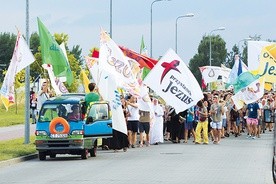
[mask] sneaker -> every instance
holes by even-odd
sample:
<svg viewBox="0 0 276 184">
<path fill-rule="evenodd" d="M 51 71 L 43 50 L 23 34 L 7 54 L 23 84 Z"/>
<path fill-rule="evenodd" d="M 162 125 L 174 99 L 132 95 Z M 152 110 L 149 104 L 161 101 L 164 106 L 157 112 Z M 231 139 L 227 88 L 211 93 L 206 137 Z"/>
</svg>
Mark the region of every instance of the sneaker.
<svg viewBox="0 0 276 184">
<path fill-rule="evenodd" d="M 133 148 L 135 148 L 135 146 L 133 145 L 130 146 Z"/>
<path fill-rule="evenodd" d="M 254 137 L 253 135 L 252 139 L 256 139 L 255 135 Z"/>
<path fill-rule="evenodd" d="M 142 146 L 143 148 L 143 144 L 139 144 L 140 149 Z"/>
<path fill-rule="evenodd" d="M 246 138 L 249 139 L 247 138 L 251 138 L 251 135 L 248 135 Z"/>
<path fill-rule="evenodd" d="M 146 146 L 149 147 L 150 145 L 149 141 L 148 143 L 147 141 Z"/>
</svg>

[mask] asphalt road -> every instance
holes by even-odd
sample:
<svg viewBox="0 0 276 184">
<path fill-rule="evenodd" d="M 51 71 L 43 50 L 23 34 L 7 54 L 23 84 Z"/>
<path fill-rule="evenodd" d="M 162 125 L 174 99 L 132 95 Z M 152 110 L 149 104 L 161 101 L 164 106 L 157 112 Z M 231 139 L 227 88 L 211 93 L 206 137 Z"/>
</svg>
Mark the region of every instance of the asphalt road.
<svg viewBox="0 0 276 184">
<path fill-rule="evenodd" d="M 12 126 L 6 127 L 1 127 L 0 130 L 0 141 L 10 140 L 11 139 L 20 138 L 25 136 L 25 125 L 16 125 Z M 36 125 L 34 124 L 30 124 L 30 135 L 35 135 L 35 131 Z M 0 182 L 1 184 L 1 180 Z"/>
<path fill-rule="evenodd" d="M 126 152 L 120 151 L 115 154 L 112 150 L 104 151 L 99 149 L 97 157 L 86 160 L 81 160 L 79 156 L 58 155 L 56 159 L 47 158 L 46 162 L 35 159 L 0 168 L 0 184 L 59 184 L 63 183 L 70 184 L 130 184 L 159 184 L 163 183 L 170 184 L 193 183 L 215 184 L 218 183 L 222 184 L 226 183 L 233 184 L 269 184 L 273 183 L 271 173 L 272 151 L 272 142 L 273 134 L 270 132 L 255 140 L 247 139 L 245 134 L 238 138 L 232 137 L 223 139 L 220 145 L 208 144 L 210 145 L 195 145 L 190 142 L 187 144 L 173 144 L 169 142 L 155 146 L 139 148 L 131 148 Z"/>
</svg>

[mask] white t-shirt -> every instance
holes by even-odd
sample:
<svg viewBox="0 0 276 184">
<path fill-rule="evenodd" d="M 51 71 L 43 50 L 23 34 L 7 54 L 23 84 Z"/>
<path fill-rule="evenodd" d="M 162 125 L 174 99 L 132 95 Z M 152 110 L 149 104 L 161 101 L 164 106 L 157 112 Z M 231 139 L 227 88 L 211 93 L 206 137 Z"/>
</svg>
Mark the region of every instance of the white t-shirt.
<svg viewBox="0 0 276 184">
<path fill-rule="evenodd" d="M 128 105 L 127 108 L 127 110 L 130 114 L 129 118 L 128 116 L 127 119 L 129 121 L 139 121 L 140 116 L 139 114 L 139 110 L 138 106 L 137 108 L 130 105 Z"/>
</svg>

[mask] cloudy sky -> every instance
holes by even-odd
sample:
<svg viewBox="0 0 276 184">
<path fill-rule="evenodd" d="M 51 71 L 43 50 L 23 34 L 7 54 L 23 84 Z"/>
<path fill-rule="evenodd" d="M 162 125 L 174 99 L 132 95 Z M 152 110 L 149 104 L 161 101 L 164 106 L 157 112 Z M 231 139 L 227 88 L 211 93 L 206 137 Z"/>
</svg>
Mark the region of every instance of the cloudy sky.
<svg viewBox="0 0 276 184">
<path fill-rule="evenodd" d="M 222 38 L 226 41 L 228 51 L 231 50 L 234 44 L 238 44 L 241 40 L 250 36 L 261 35 L 261 40 L 276 40 L 275 12 L 276 0 L 173 0 L 156 2 L 152 6 L 152 12 L 153 22 L 152 26 L 153 32 L 152 52 L 154 59 L 162 55 L 170 48 L 175 49 L 175 23 L 177 17 L 189 13 L 196 15 L 192 18 L 183 18 L 178 20 L 178 55 L 187 63 L 197 52 L 197 48 L 203 36 L 215 29 L 222 26 L 226 28 L 224 31 L 216 31 L 212 34 L 220 34 Z M 110 27 L 110 0 L 29 0 L 30 22 L 30 33 L 34 32 L 38 32 L 37 23 L 38 16 L 52 34 L 57 33 L 65 33 L 69 35 L 69 46 L 71 49 L 73 45 L 80 45 L 83 50 L 83 55 L 87 55 L 89 50 L 93 47 L 99 47 L 99 33 L 101 27 L 109 33 Z M 112 39 L 119 45 L 124 46 L 139 52 L 140 45 L 142 34 L 144 37 L 145 43 L 150 52 L 150 30 L 151 4 L 154 0 L 112 0 Z M 16 25 L 24 35 L 26 31 L 25 21 L 26 13 L 26 0 L 0 0 L 1 7 L 0 16 L 0 32 L 11 32 L 16 34 Z"/>
</svg>

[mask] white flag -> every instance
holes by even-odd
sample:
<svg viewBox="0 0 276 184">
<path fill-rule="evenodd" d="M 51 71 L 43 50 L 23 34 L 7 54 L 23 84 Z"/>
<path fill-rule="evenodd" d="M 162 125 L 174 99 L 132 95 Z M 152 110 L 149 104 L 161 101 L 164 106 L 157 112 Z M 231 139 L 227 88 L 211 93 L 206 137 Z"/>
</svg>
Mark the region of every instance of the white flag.
<svg viewBox="0 0 276 184">
<path fill-rule="evenodd" d="M 116 43 L 103 31 L 101 31 L 100 47 L 99 62 L 99 69 L 100 71 L 104 70 L 108 72 L 113 75 L 119 86 L 117 87 L 121 87 L 126 89 L 129 91 L 136 91 L 135 87 L 136 88 L 138 88 L 138 83 L 135 77 L 132 72 L 131 67 L 127 59 L 124 55 L 123 53 Z"/>
<path fill-rule="evenodd" d="M 21 35 L 19 31 L 18 33 L 14 50 L 12 58 L 6 74 L 2 85 L 0 93 L 1 93 L 1 98 L 7 110 L 8 110 L 8 107 L 14 103 L 14 89 L 15 75 L 21 71 L 23 69 L 35 61 L 35 59 L 28 46 L 22 35 Z"/>
<path fill-rule="evenodd" d="M 215 66 L 203 66 L 198 68 L 200 69 L 200 70 L 205 83 L 210 83 L 218 80 L 218 78 L 221 74 L 221 67 Z"/>
<path fill-rule="evenodd" d="M 194 76 L 186 65 L 176 53 L 170 48 L 165 55 L 161 59 L 153 68 L 144 80 L 144 83 L 156 92 L 157 95 L 164 99 L 166 103 L 174 107 L 177 113 L 185 110 L 189 108 L 194 105 L 196 105 L 199 100 L 203 99 L 203 94 L 201 89 L 197 81 Z"/>
<path fill-rule="evenodd" d="M 105 100 L 109 101 L 110 106 L 112 114 L 112 128 L 123 133 L 127 135 L 127 131 L 126 122 L 123 112 L 122 106 L 120 98 L 120 95 L 117 89 L 118 84 L 117 86 L 114 76 L 106 71 L 102 71 L 100 81 L 98 84 L 99 92 L 103 98 Z"/>
</svg>

